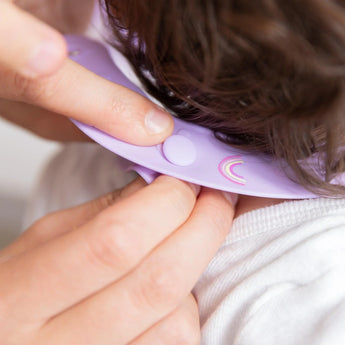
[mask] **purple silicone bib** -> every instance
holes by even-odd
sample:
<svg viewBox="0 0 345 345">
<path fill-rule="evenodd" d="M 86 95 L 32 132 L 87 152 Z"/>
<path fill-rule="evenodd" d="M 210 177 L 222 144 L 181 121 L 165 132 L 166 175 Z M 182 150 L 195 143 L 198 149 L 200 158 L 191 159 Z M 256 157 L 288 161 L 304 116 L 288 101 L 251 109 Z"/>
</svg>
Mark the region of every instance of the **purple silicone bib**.
<svg viewBox="0 0 345 345">
<path fill-rule="evenodd" d="M 149 184 L 159 174 L 165 174 L 200 185 L 216 189 L 243 194 L 264 197 L 293 199 L 312 198 L 316 196 L 288 178 L 282 169 L 287 164 L 280 164 L 267 155 L 261 154 L 251 154 L 231 147 L 219 141 L 214 137 L 213 132 L 205 128 L 174 118 L 175 128 L 173 133 L 163 144 L 147 147 L 142 147 L 129 144 L 116 139 L 95 128 L 81 123 L 75 122 L 82 131 L 98 143 L 113 152 L 125 158 L 129 161 L 126 169 L 136 170 Z M 70 58 L 97 74 L 115 83 L 120 84 L 140 94 L 145 96 L 141 90 L 130 82 L 114 64 L 106 48 L 99 43 L 83 37 L 70 35 L 66 37 L 68 43 Z"/>
</svg>

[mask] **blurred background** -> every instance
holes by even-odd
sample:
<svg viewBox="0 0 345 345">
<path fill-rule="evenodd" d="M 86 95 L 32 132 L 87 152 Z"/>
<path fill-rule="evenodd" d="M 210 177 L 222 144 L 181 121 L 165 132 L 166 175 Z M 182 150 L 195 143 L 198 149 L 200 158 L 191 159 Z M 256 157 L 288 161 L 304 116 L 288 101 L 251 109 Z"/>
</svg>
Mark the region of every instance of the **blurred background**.
<svg viewBox="0 0 345 345">
<path fill-rule="evenodd" d="M 27 202 L 43 167 L 51 155 L 53 155 L 59 148 L 58 144 L 38 138 L 26 131 L 8 123 L 0 118 L 0 136 L 1 140 L 0 151 L 0 249 L 11 241 L 21 232 L 21 223 L 25 210 Z"/>
<path fill-rule="evenodd" d="M 21 231 L 21 223 L 25 210 L 26 204 L 39 177 L 40 172 L 49 158 L 59 149 L 59 144 L 38 138 L 28 132 L 13 125 L 0 118 L 0 203 L 0 249 L 15 238 Z M 85 35 L 98 39 L 102 36 L 100 26 L 100 12 L 95 10 L 93 19 Z"/>
</svg>

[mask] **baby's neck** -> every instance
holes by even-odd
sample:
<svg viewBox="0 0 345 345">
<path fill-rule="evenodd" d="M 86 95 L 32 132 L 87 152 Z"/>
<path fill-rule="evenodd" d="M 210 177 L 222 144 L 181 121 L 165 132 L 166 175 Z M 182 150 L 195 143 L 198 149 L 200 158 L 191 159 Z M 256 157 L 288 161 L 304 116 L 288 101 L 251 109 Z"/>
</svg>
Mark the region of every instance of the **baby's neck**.
<svg viewBox="0 0 345 345">
<path fill-rule="evenodd" d="M 280 199 L 266 198 L 258 197 L 243 195 L 239 195 L 238 202 L 236 208 L 235 218 L 236 218 L 243 214 L 257 209 L 275 205 L 289 200 L 285 199 Z"/>
</svg>

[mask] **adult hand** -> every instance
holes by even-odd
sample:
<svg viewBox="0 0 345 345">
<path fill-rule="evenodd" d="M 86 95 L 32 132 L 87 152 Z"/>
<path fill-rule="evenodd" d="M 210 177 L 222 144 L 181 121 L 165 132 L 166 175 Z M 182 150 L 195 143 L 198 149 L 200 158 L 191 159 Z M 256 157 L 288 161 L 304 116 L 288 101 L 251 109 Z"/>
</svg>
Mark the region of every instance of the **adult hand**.
<svg viewBox="0 0 345 345">
<path fill-rule="evenodd" d="M 13 244 L 0 253 L 1 260 L 0 269 L 0 331 L 2 344 L 47 344 L 51 345 L 64 344 L 82 345 L 125 344 L 137 345 L 152 344 L 198 344 L 199 326 L 196 307 L 190 292 L 201 273 L 215 253 L 230 229 L 234 212 L 233 207 L 222 192 L 202 188 L 197 200 L 195 191 L 189 184 L 167 176 L 161 176 L 145 188 L 143 180 L 137 180 L 123 190 L 81 206 L 49 215 L 36 223 Z"/>
<path fill-rule="evenodd" d="M 59 115 L 64 115 L 96 127 L 122 140 L 140 145 L 151 145 L 161 142 L 172 132 L 173 124 L 171 116 L 143 97 L 123 87 L 105 80 L 68 59 L 65 41 L 59 32 L 31 15 L 17 6 L 11 0 L 0 0 L 0 99 L 0 115 L 41 135 L 58 139 L 62 132 L 61 140 L 72 140 L 76 132 L 68 120 Z M 21 5 L 26 9 L 31 9 L 28 4 L 34 4 L 32 0 L 21 0 Z M 74 5 L 65 6 L 65 10 L 82 5 L 81 0 L 77 0 Z M 41 6 L 51 7 L 51 1 L 44 1 Z M 67 0 L 60 0 L 60 3 L 67 3 Z"/>
</svg>

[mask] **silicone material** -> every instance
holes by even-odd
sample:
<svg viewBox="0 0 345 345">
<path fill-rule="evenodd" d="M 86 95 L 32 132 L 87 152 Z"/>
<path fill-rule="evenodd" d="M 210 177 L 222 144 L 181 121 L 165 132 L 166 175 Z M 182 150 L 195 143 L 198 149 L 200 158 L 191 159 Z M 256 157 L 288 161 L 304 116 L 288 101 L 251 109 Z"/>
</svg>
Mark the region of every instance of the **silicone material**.
<svg viewBox="0 0 345 345">
<path fill-rule="evenodd" d="M 174 133 L 162 144 L 156 146 L 142 147 L 129 144 L 116 139 L 97 129 L 81 123 L 75 122 L 82 131 L 98 143 L 113 152 L 129 160 L 125 168 L 135 170 L 149 183 L 160 174 L 165 174 L 200 185 L 226 191 L 255 196 L 292 199 L 307 198 L 315 198 L 316 196 L 288 178 L 282 169 L 290 171 L 285 163 L 274 161 L 270 156 L 262 154 L 253 154 L 232 148 L 216 139 L 211 130 L 174 118 L 175 126 Z M 113 62 L 107 50 L 102 44 L 80 36 L 66 35 L 70 58 L 97 74 L 111 81 L 122 85 L 140 94 L 146 96 L 141 90 L 127 79 Z"/>
</svg>

